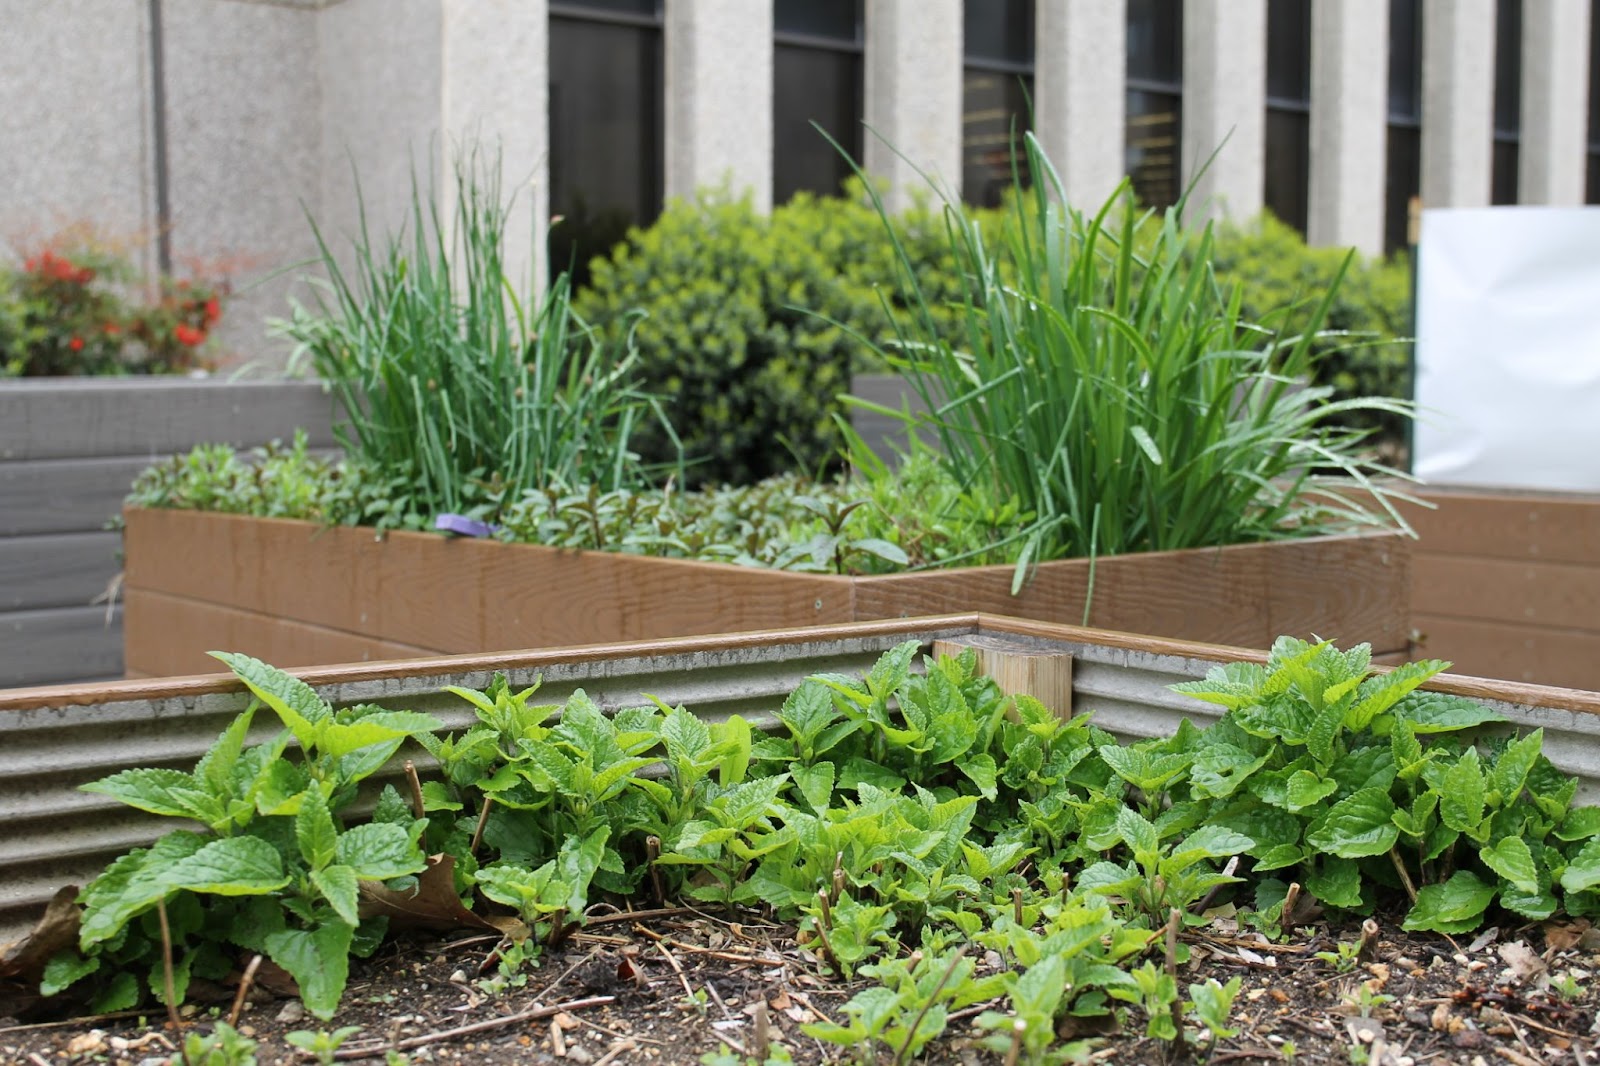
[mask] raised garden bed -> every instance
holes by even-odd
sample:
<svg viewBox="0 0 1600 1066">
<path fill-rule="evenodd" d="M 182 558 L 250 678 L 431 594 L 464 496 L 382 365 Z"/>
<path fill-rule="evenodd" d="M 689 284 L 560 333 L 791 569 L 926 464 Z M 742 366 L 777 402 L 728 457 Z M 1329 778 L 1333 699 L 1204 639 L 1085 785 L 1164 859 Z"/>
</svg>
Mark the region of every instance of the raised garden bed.
<svg viewBox="0 0 1600 1066">
<path fill-rule="evenodd" d="M 130 510 L 125 513 L 127 666 L 130 676 L 163 676 L 208 670 L 207 649 L 227 646 L 284 666 L 687 636 L 977 610 L 1020 617 L 1246 647 L 1265 647 L 1280 633 L 1372 644 L 1379 657 L 1403 656 L 1409 647 L 1409 542 L 1396 534 L 1336 536 L 1266 543 L 1041 564 L 1018 596 L 1011 596 L 1012 566 L 995 566 L 883 576 L 841 576 L 792 573 L 719 564 L 400 533 L 379 537 L 361 528 L 319 529 L 311 523 L 169 510 Z"/>
<path fill-rule="evenodd" d="M 549 955 L 525 986 L 479 986 L 472 975 L 493 940 L 399 941 L 375 965 L 356 969 L 346 1017 L 369 1027 L 351 1050 L 428 1049 L 434 1057 L 499 1064 L 551 1052 L 591 1060 L 692 1062 L 727 1039 L 746 1049 L 755 1041 L 757 1002 L 767 1005 L 770 1031 L 804 1062 L 832 1061 L 798 1028 L 804 1021 L 843 1020 L 841 1005 L 857 988 L 819 971 L 816 937 L 796 939 L 793 928 L 676 909 L 606 921 L 598 911 L 562 955 Z M 540 700 L 562 701 L 581 685 L 607 710 L 637 704 L 646 690 L 718 722 L 740 712 L 756 727 L 770 727 L 775 703 L 803 677 L 821 671 L 861 675 L 883 650 L 910 639 L 923 647 L 977 645 L 989 668 L 1011 667 L 1012 688 L 1031 689 L 1061 714 L 1093 710 L 1098 724 L 1125 736 L 1170 736 L 1180 715 L 1206 725 L 1208 707 L 1167 688 L 1221 663 L 1262 660 L 1246 651 L 976 616 L 966 616 L 506 656 L 483 656 L 304 671 L 317 696 L 341 704 L 374 701 L 433 714 L 450 730 L 470 724 L 460 700 L 439 691 L 446 683 L 483 688 L 497 669 L 518 686 L 544 675 Z M 1463 1061 L 1473 1053 L 1516 1061 L 1543 1048 L 1579 1054 L 1590 1050 L 1595 997 L 1582 982 L 1593 950 L 1582 922 L 1510 923 L 1460 943 L 1395 931 L 1400 914 L 1383 907 L 1370 935 L 1304 914 L 1287 940 L 1257 940 L 1242 921 L 1217 913 L 1183 936 L 1191 956 L 1183 980 L 1244 978 L 1231 1018 L 1244 1032 L 1211 1044 L 1233 1058 L 1281 1058 L 1293 1038 L 1303 1062 L 1350 1061 L 1350 1051 L 1383 1043 L 1396 1053 Z M 107 857 L 156 837 L 160 826 L 74 787 L 131 766 L 189 766 L 249 699 L 231 675 L 14 692 L 0 698 L 0 777 L 10 848 L 1 860 L 5 919 L 12 932 L 63 881 L 94 872 Z M 1600 700 L 1593 694 L 1441 676 L 1426 686 L 1432 693 L 1479 698 L 1515 727 L 1541 726 L 1544 751 L 1587 792 L 1597 785 L 1593 740 Z M 132 1029 L 93 1033 L 80 1028 L 55 1038 L 55 1030 L 0 1031 L 0 1046 L 16 1057 L 68 1049 L 128 1062 L 159 1048 L 159 1039 Z M 928 1062 L 969 1061 L 976 1014 L 957 1012 Z M 292 1061 L 278 1036 L 298 1020 L 274 1007 L 244 1015 L 257 1035 L 273 1039 L 262 1061 Z M 1155 1061 L 1176 1051 L 1131 1029 L 1104 1050 L 1115 1061 Z M 978 972 L 1001 972 L 1014 963 L 985 952 Z M 1438 704 L 1411 712 L 1443 725 Z"/>
<path fill-rule="evenodd" d="M 318 382 L 133 377 L 0 380 L 0 635 L 0 688 L 123 676 L 121 602 L 107 591 L 120 568 L 118 535 L 105 527 L 119 512 L 130 484 L 152 461 L 212 440 L 250 447 L 289 437 L 303 427 L 313 448 L 332 447 L 331 402 Z"/>
</svg>

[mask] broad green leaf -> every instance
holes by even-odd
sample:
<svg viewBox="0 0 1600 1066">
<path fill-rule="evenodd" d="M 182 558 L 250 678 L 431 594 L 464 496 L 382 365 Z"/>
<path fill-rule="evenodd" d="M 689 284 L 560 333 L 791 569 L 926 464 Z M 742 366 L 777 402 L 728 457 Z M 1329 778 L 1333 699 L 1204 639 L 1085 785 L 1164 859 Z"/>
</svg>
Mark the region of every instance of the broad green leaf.
<svg viewBox="0 0 1600 1066">
<path fill-rule="evenodd" d="M 1503 807 L 1513 805 L 1521 795 L 1528 776 L 1537 761 L 1542 749 L 1543 732 L 1542 727 L 1508 744 L 1496 759 L 1487 776 L 1487 788 L 1498 795 L 1498 804 Z"/>
<path fill-rule="evenodd" d="M 1253 867 L 1256 872 L 1263 872 L 1296 865 L 1306 857 L 1302 848 L 1293 844 L 1276 844 L 1268 847 L 1256 858 Z"/>
<path fill-rule="evenodd" d="M 1306 879 L 1305 886 L 1316 898 L 1330 905 L 1347 909 L 1354 909 L 1362 906 L 1362 878 L 1358 864 L 1353 860 L 1327 856 Z"/>
<path fill-rule="evenodd" d="M 1447 668 L 1449 664 L 1439 660 L 1423 660 L 1403 664 L 1384 674 L 1379 674 L 1367 679 L 1361 686 L 1357 700 L 1347 715 L 1346 724 L 1352 731 L 1365 730 L 1376 716 L 1392 708 L 1424 682 Z"/>
<path fill-rule="evenodd" d="M 309 789 L 303 798 L 295 820 L 296 839 L 300 853 L 307 865 L 314 869 L 322 868 L 333 861 L 336 851 L 338 834 L 326 801 L 319 789 Z"/>
<path fill-rule="evenodd" d="M 605 855 L 605 846 L 611 831 L 609 826 L 601 825 L 584 837 L 569 836 L 561 848 L 556 861 L 556 872 L 569 891 L 564 903 L 567 910 L 573 916 L 581 915 L 587 903 L 588 888 Z"/>
<path fill-rule="evenodd" d="M 1413 780 L 1424 757 L 1423 750 L 1409 721 L 1401 720 L 1396 723 L 1390 737 L 1392 754 L 1399 776 L 1406 780 Z"/>
<path fill-rule="evenodd" d="M 1132 852 L 1137 863 L 1148 870 L 1153 870 L 1157 862 L 1159 847 L 1158 837 L 1154 825 L 1131 808 L 1123 807 L 1117 814 L 1116 822 L 1119 835 Z"/>
<path fill-rule="evenodd" d="M 279 852 L 271 843 L 258 837 L 243 836 L 211 840 L 193 853 L 171 862 L 159 876 L 167 888 L 227 896 L 258 895 L 276 891 L 289 883 Z"/>
<path fill-rule="evenodd" d="M 1300 770 L 1290 776 L 1286 784 L 1286 805 L 1289 812 L 1297 812 L 1314 805 L 1333 794 L 1338 788 L 1337 782 L 1321 777 L 1314 773 L 1306 770 Z"/>
<path fill-rule="evenodd" d="M 355 871 L 347 865 L 333 865 L 311 871 L 312 883 L 344 922 L 352 926 L 358 925 L 360 921 L 358 910 L 358 884 Z"/>
<path fill-rule="evenodd" d="M 718 768 L 719 782 L 724 788 L 743 783 L 747 775 L 752 753 L 752 742 L 753 732 L 749 723 L 736 713 L 717 726 L 714 732 L 715 742 L 722 752 Z"/>
<path fill-rule="evenodd" d="M 1231 663 L 1210 668 L 1204 680 L 1178 683 L 1168 686 L 1174 691 L 1232 709 L 1258 701 L 1267 676 L 1266 668 L 1257 663 Z"/>
<path fill-rule="evenodd" d="M 176 770 L 151 768 L 147 769 L 129 769 L 82 786 L 82 790 L 107 795 L 127 805 L 158 815 L 192 819 L 214 828 L 224 817 L 224 808 L 219 798 L 211 794 L 189 774 Z"/>
<path fill-rule="evenodd" d="M 1268 755 L 1255 756 L 1250 752 L 1229 743 L 1204 744 L 1194 755 L 1190 771 L 1190 780 L 1198 796 L 1219 798 L 1230 796 L 1246 780 L 1266 763 Z"/>
<path fill-rule="evenodd" d="M 431 780 L 422 783 L 423 808 L 425 812 L 442 811 L 461 811 L 465 806 L 453 796 L 449 787 L 443 782 Z M 391 821 L 396 819 L 378 818 L 375 814 L 374 821 Z M 386 786 L 386 792 L 393 786 Z M 412 813 L 407 809 L 407 815 Z"/>
<path fill-rule="evenodd" d="M 130 1009 L 139 1004 L 141 996 L 139 981 L 137 975 L 131 969 L 121 971 L 113 976 L 109 984 L 94 997 L 91 1008 L 95 1014 L 106 1014 Z"/>
<path fill-rule="evenodd" d="M 1461 697 L 1442 693 L 1418 691 L 1405 696 L 1393 709 L 1396 717 L 1409 721 L 1417 734 L 1427 734 L 1462 730 L 1488 723 L 1504 721 L 1502 717 L 1481 703 Z"/>
<path fill-rule="evenodd" d="M 86 958 L 70 948 L 55 954 L 48 960 L 42 974 L 40 985 L 40 994 L 47 997 L 56 995 L 81 979 L 98 971 L 102 962 L 99 957 Z"/>
<path fill-rule="evenodd" d="M 1564 890 L 1570 893 L 1575 893 L 1591 889 L 1600 884 L 1600 839 L 1592 839 L 1572 858 L 1559 879 Z"/>
<path fill-rule="evenodd" d="M 1325 704 L 1313 717 L 1306 739 L 1307 748 L 1315 759 L 1325 766 L 1334 761 L 1336 740 L 1344 728 L 1345 715 L 1339 704 Z"/>
<path fill-rule="evenodd" d="M 1177 753 L 1153 755 L 1134 747 L 1125 747 L 1115 744 L 1102 744 L 1097 748 L 1104 762 L 1120 777 L 1146 793 L 1153 795 L 1161 791 L 1175 778 L 1186 770 L 1192 760 L 1191 756 Z"/>
<path fill-rule="evenodd" d="M 1390 849 L 1398 838 L 1398 830 L 1391 820 L 1396 808 L 1386 791 L 1368 788 L 1357 792 L 1337 803 L 1307 830 L 1306 843 L 1317 850 L 1347 859 L 1382 854 Z"/>
<path fill-rule="evenodd" d="M 336 861 L 352 868 L 360 880 L 382 881 L 421 871 L 426 865 L 426 858 L 413 842 L 408 828 L 395 824 L 367 824 L 354 827 L 339 835 L 336 848 Z"/>
<path fill-rule="evenodd" d="M 310 748 L 317 738 L 319 725 L 332 718 L 331 708 L 305 683 L 283 671 L 252 657 L 238 653 L 213 652 L 209 653 L 227 665 L 255 696 L 274 710 L 304 748 Z"/>
<path fill-rule="evenodd" d="M 1539 892 L 1537 865 L 1528 844 L 1521 837 L 1507 837 L 1490 846 L 1480 848 L 1479 855 L 1485 865 L 1514 886 L 1521 893 L 1529 895 Z"/>
<path fill-rule="evenodd" d="M 694 762 L 707 754 L 711 746 L 711 733 L 709 725 L 697 716 L 680 706 L 668 713 L 661 726 L 660 733 L 670 759 L 684 758 Z"/>
<path fill-rule="evenodd" d="M 868 673 L 866 680 L 869 690 L 881 698 L 891 695 L 909 678 L 911 666 L 922 645 L 919 640 L 908 640 L 883 653 Z"/>
<path fill-rule="evenodd" d="M 1431 931 L 1449 934 L 1469 932 L 1481 924 L 1484 912 L 1497 893 L 1496 887 L 1483 881 L 1470 871 L 1458 871 L 1444 884 L 1427 885 L 1419 891 L 1417 901 L 1406 918 L 1402 928 L 1412 931 Z"/>
<path fill-rule="evenodd" d="M 85 908 L 79 935 L 80 949 L 86 951 L 94 945 L 112 938 L 134 917 L 148 909 L 174 890 L 162 878 L 172 864 L 190 856 L 206 845 L 208 837 L 180 829 L 163 837 L 148 849 L 136 849 L 117 859 L 81 891 L 79 901 Z"/>
<path fill-rule="evenodd" d="M 1441 820 L 1449 828 L 1464 832 L 1474 830 L 1483 819 L 1485 804 L 1485 786 L 1476 749 L 1469 748 L 1454 764 L 1445 768 L 1438 774 L 1440 801 L 1439 812 Z"/>
<path fill-rule="evenodd" d="M 1555 829 L 1553 835 L 1564 841 L 1587 840 L 1600 834 L 1600 806 L 1583 806 L 1570 808 Z"/>
<path fill-rule="evenodd" d="M 791 764 L 790 773 L 799 791 L 814 812 L 820 814 L 827 810 L 831 803 L 835 778 L 835 768 L 832 762 L 824 761 L 808 766 L 797 763 Z"/>
<path fill-rule="evenodd" d="M 296 980 L 304 1007 L 323 1022 L 331 1019 L 341 999 L 348 977 L 349 953 L 354 927 L 343 922 L 331 922 L 311 930 L 296 929 L 279 931 L 267 937 L 267 955 Z"/>
<path fill-rule="evenodd" d="M 1396 769 L 1390 746 L 1386 744 L 1367 744 L 1348 751 L 1330 766 L 1325 769 L 1325 775 L 1339 783 L 1339 794 L 1347 794 L 1370 788 L 1387 792 L 1396 778 Z"/>
<path fill-rule="evenodd" d="M 215 796 L 223 796 L 230 792 L 234 783 L 233 770 L 244 750 L 245 741 L 255 712 L 253 707 L 239 714 L 202 757 L 196 767 L 193 777 Z"/>
<path fill-rule="evenodd" d="M 998 768 L 992 755 L 985 753 L 964 756 L 956 761 L 956 768 L 974 784 L 985 799 L 994 800 L 998 795 Z"/>
</svg>

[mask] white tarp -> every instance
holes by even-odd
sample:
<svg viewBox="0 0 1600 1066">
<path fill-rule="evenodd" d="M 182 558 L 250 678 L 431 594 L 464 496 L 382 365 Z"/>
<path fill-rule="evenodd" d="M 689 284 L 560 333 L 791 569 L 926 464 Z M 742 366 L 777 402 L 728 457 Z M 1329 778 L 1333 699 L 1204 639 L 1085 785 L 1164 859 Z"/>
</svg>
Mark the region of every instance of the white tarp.
<svg viewBox="0 0 1600 1066">
<path fill-rule="evenodd" d="M 1418 264 L 1416 367 L 1416 399 L 1421 409 L 1415 430 L 1413 472 L 1433 484 L 1600 492 L 1600 208 L 1500 207 L 1424 210 Z"/>
</svg>

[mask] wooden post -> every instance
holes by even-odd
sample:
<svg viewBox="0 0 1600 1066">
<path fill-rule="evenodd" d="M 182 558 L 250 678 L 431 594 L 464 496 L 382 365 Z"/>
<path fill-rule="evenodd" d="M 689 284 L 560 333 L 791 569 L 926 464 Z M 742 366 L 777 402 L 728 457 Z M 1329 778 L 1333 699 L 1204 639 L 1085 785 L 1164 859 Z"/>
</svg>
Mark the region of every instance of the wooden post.
<svg viewBox="0 0 1600 1066">
<path fill-rule="evenodd" d="M 978 655 L 978 670 L 992 677 L 1005 695 L 1025 694 L 1034 697 L 1064 719 L 1072 717 L 1072 656 L 1068 653 L 989 643 L 977 636 L 934 641 L 933 650 L 935 657 L 943 655 L 956 656 L 969 647 Z"/>
</svg>

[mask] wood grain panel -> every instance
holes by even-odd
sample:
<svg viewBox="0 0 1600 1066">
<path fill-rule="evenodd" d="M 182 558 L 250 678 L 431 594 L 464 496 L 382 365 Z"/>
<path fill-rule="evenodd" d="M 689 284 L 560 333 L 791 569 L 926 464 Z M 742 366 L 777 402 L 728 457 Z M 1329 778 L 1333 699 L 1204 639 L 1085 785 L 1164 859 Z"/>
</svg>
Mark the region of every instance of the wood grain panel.
<svg viewBox="0 0 1600 1066">
<path fill-rule="evenodd" d="M 1513 561 L 1444 554 L 1419 554 L 1414 561 L 1413 608 L 1418 614 L 1590 631 L 1600 638 L 1600 567 L 1535 561 Z"/>
<path fill-rule="evenodd" d="M 1088 622 L 1095 627 L 1244 647 L 1267 647 L 1278 634 L 1336 636 L 1345 643 L 1369 639 L 1380 652 L 1403 650 L 1407 628 L 1408 571 L 1405 541 L 1395 536 L 1371 536 L 1110 557 L 1098 561 Z M 908 616 L 970 610 L 1073 624 L 1082 621 L 1088 589 L 1089 562 L 1076 560 L 1043 564 L 1018 596 L 1010 596 L 1011 566 L 856 579 L 857 618 Z"/>
<path fill-rule="evenodd" d="M 0 537 L 60 532 L 98 531 L 119 514 L 128 490 L 139 473 L 151 464 L 152 459 L 143 457 L 98 458 L 0 462 Z"/>
<path fill-rule="evenodd" d="M 122 675 L 121 607 L 109 613 L 104 607 L 87 606 L 0 613 L 0 688 L 42 685 L 99 677 Z"/>
<path fill-rule="evenodd" d="M 1592 632 L 1473 620 L 1418 613 L 1414 621 L 1423 641 L 1416 654 L 1451 660 L 1453 673 L 1600 692 L 1600 636 Z"/>
<path fill-rule="evenodd" d="M 126 658 L 131 672 L 160 678 L 214 672 L 219 664 L 205 652 L 216 650 L 244 652 L 280 667 L 291 668 L 325 664 L 412 659 L 434 655 L 437 650 L 383 641 L 368 636 L 149 591 L 130 589 L 125 602 Z"/>
<path fill-rule="evenodd" d="M 306 428 L 312 447 L 332 446 L 333 400 L 316 381 L 202 381 L 166 378 L 130 379 L 57 379 L 0 384 L 0 461 L 101 456 L 157 456 L 185 450 L 201 442 L 225 442 L 244 447 L 275 439 L 289 440 L 297 428 Z"/>
<path fill-rule="evenodd" d="M 23 610 L 53 607 L 86 606 L 103 593 L 120 568 L 120 535 L 112 531 L 0 538 L 0 611 Z"/>
<path fill-rule="evenodd" d="M 1575 496 L 1430 490 L 1418 494 L 1438 505 L 1433 511 L 1410 506 L 1403 511 L 1420 537 L 1414 552 L 1419 555 L 1442 553 L 1497 558 L 1600 565 L 1600 498 Z"/>
</svg>

